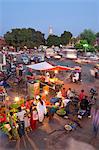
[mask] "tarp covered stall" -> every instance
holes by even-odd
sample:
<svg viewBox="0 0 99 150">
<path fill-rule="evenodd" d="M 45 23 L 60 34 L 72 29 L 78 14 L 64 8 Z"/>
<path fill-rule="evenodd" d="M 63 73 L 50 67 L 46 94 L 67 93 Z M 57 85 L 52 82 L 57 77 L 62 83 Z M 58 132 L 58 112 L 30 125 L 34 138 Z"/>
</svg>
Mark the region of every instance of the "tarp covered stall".
<svg viewBox="0 0 99 150">
<path fill-rule="evenodd" d="M 36 70 L 42 70 L 40 71 L 52 69 L 55 67 L 50 64 L 46 62 L 40 62 L 42 63 L 38 63 L 33 65 L 29 65 L 26 67 Z"/>
</svg>

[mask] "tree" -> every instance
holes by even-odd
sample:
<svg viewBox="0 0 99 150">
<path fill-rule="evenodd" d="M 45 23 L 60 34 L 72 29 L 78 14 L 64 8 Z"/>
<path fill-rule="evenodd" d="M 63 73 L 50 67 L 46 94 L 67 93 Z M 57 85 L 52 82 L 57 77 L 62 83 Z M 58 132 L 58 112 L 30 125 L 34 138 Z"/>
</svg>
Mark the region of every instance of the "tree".
<svg viewBox="0 0 99 150">
<path fill-rule="evenodd" d="M 83 40 L 87 40 L 88 44 L 93 45 L 94 41 L 95 41 L 96 37 L 93 31 L 92 31 L 88 29 L 89 30 L 85 29 L 80 35 L 80 38 Z"/>
<path fill-rule="evenodd" d="M 97 38 L 99 38 L 99 32 L 97 32 L 96 35 Z"/>
<path fill-rule="evenodd" d="M 95 46 L 93 46 L 89 44 L 88 44 L 87 40 L 80 40 L 78 44 L 77 42 L 75 45 L 75 48 L 84 52 L 95 52 L 96 51 L 94 47 Z"/>
<path fill-rule="evenodd" d="M 37 47 L 42 44 L 45 44 L 45 41 L 44 34 L 39 31 L 35 31 L 35 30 L 31 28 L 25 29 L 27 28 L 23 28 L 21 29 L 12 29 L 11 32 L 7 32 L 4 36 L 5 40 L 6 40 L 7 44 L 11 45 L 17 48 L 18 47 L 22 47 L 27 46 L 29 48 L 35 47 L 36 46 Z"/>
<path fill-rule="evenodd" d="M 82 49 L 83 50 L 84 49 L 84 45 L 89 43 L 86 41 L 88 40 L 80 40 L 78 44 L 77 42 L 74 47 L 77 49 Z"/>
<path fill-rule="evenodd" d="M 61 43 L 60 37 L 59 37 L 55 35 L 49 35 L 47 39 L 47 44 L 49 47 L 53 45 L 55 46 L 59 46 Z"/>
<path fill-rule="evenodd" d="M 88 45 L 87 52 L 95 52 L 96 50 L 94 46 L 90 45 Z"/>
<path fill-rule="evenodd" d="M 68 31 L 64 31 L 63 35 L 62 33 L 61 36 L 61 43 L 62 45 L 66 45 L 69 44 L 70 41 L 72 37 L 72 33 Z"/>
</svg>

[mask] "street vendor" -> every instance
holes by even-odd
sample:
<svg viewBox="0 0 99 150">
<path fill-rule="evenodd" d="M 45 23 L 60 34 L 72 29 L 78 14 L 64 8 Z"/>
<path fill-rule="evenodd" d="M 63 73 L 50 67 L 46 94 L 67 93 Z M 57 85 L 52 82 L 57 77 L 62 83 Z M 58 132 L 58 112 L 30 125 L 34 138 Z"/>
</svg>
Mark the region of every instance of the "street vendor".
<svg viewBox="0 0 99 150">
<path fill-rule="evenodd" d="M 67 97 L 69 98 L 74 96 L 73 92 L 72 91 L 70 87 L 67 91 Z"/>
<path fill-rule="evenodd" d="M 48 71 L 45 76 L 45 83 L 49 83 L 50 79 L 50 75 Z"/>
<path fill-rule="evenodd" d="M 63 87 L 61 91 L 62 95 L 62 97 L 66 98 L 66 89 Z"/>
<path fill-rule="evenodd" d="M 77 82 L 79 79 L 79 73 L 77 71 L 72 78 L 73 83 L 74 82 Z"/>
<path fill-rule="evenodd" d="M 19 136 L 18 135 L 18 129 L 17 131 L 18 126 L 14 117 L 13 112 L 10 112 L 9 121 L 9 122 L 11 128 L 10 133 L 12 137 L 10 138 L 13 139 L 17 140 Z"/>
<path fill-rule="evenodd" d="M 55 106 L 51 104 L 47 107 L 49 120 L 50 122 L 53 118 L 56 111 L 55 107 L 53 107 Z"/>
</svg>

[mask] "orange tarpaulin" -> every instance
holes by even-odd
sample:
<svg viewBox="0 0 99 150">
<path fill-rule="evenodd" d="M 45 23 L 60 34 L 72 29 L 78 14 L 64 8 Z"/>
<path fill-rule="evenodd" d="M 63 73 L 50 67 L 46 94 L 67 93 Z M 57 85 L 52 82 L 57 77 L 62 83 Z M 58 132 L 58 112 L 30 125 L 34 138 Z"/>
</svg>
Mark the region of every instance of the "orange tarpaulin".
<svg viewBox="0 0 99 150">
<path fill-rule="evenodd" d="M 61 66 L 57 66 L 51 69 L 47 69 L 49 70 L 53 70 L 51 71 L 57 70 L 61 71 L 62 70 L 68 70 L 66 71 L 71 70 L 81 70 L 81 68 L 79 66 L 75 67 L 69 67 Z"/>
</svg>

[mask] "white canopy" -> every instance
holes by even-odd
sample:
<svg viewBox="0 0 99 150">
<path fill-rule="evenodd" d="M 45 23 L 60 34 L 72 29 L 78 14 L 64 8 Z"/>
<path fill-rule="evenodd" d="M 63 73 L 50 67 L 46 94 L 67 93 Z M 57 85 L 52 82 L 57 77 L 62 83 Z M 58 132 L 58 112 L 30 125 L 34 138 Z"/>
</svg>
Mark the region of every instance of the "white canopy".
<svg viewBox="0 0 99 150">
<path fill-rule="evenodd" d="M 29 65 L 26 67 L 36 70 L 44 70 L 53 69 L 55 67 L 46 62 L 42 62 L 40 63 L 35 64 L 31 65 Z"/>
</svg>

